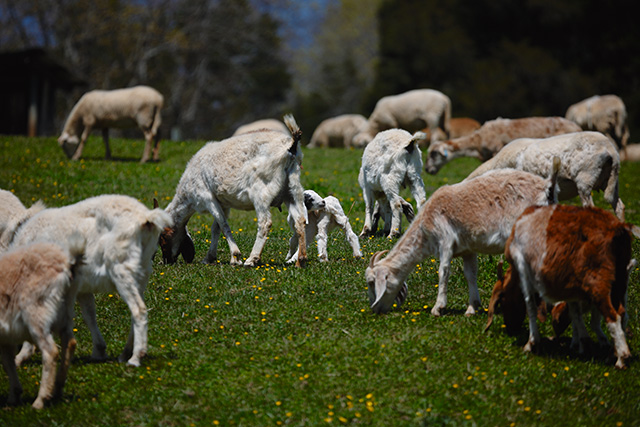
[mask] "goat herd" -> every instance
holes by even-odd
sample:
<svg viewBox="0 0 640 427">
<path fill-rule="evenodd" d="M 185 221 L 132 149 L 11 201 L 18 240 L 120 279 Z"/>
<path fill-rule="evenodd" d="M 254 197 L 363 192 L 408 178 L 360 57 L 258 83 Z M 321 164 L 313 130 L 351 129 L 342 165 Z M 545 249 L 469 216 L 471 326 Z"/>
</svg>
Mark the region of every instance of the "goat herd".
<svg viewBox="0 0 640 427">
<path fill-rule="evenodd" d="M 363 147 L 362 164 L 358 178 L 366 208 L 365 222 L 360 237 L 374 235 L 382 218 L 386 236 L 400 238 L 390 252 L 373 254 L 365 274 L 372 311 L 383 314 L 407 298 L 406 279 L 415 265 L 430 255 L 440 257 L 438 296 L 431 314 L 440 316 L 447 303 L 447 285 L 452 257 L 462 257 L 469 290 L 468 316 L 481 307 L 477 283 L 478 254 L 504 254 L 510 266 L 504 274 L 501 269 L 489 304 L 488 329 L 499 306 L 509 333 L 518 332 L 527 313 L 530 333 L 525 351 L 532 351 L 541 340 L 535 319 L 539 309 L 551 309 L 557 333 L 572 323 L 572 344 L 582 350 L 582 339 L 588 337 L 581 314 L 592 311 L 591 327 L 602 342 L 609 342 L 600 327 L 602 315 L 612 338 L 618 368 L 625 368 L 630 352 L 624 336 L 627 282 L 635 261 L 631 259 L 631 236 L 640 237 L 640 229 L 624 222 L 624 205 L 618 196 L 620 157 L 629 139 L 624 110 L 603 109 L 619 97 L 594 97 L 571 109 L 571 120 L 555 117 L 492 120 L 481 125 L 459 120 L 466 128 L 455 128 L 449 98 L 437 91 L 422 89 L 380 99 L 368 120 L 351 114 L 324 121 L 315 131 L 309 147 L 340 145 Z M 38 348 L 42 351 L 42 380 L 33 408 L 42 408 L 46 402 L 61 393 L 76 344 L 73 334 L 74 305 L 77 300 L 92 336 L 94 360 L 106 359 L 106 344 L 97 326 L 94 293 L 118 291 L 132 313 L 132 328 L 119 360 L 138 367 L 147 349 L 147 313 L 143 294 L 152 270 L 152 257 L 159 244 L 164 262 L 173 263 L 180 256 L 190 263 L 196 254 L 186 225 L 194 212 L 212 213 L 211 243 L 204 261 L 214 263 L 221 232 L 230 246 L 230 265 L 257 266 L 271 226 L 270 208 L 285 204 L 293 233 L 286 261 L 305 266 L 309 241 L 318 240 L 319 261 L 327 261 L 327 231 L 336 226 L 343 227 L 355 258 L 362 258 L 359 242 L 338 200 L 331 196 L 324 198 L 300 185 L 301 131 L 290 114 L 283 121 L 265 120 L 239 130 L 231 138 L 206 144 L 189 161 L 168 207 L 149 209 L 127 195 L 102 195 L 60 208 L 46 208 L 39 202 L 27 209 L 13 193 L 0 189 L 0 308 L 0 350 L 10 386 L 8 404 L 18 404 L 22 390 L 16 368 Z M 84 95 L 72 111 L 58 142 L 70 158 L 78 159 L 91 128 L 103 128 L 107 158 L 110 154 L 106 127 L 120 125 L 140 126 L 147 141 L 142 161 L 149 160 L 152 140 L 156 139 L 152 157 L 158 158 L 157 134 L 163 97 L 151 88 L 141 87 L 108 92 L 94 91 Z M 439 188 L 427 200 L 421 175 L 423 167 L 421 148 L 428 144 L 426 172 L 434 174 L 448 161 L 461 156 L 473 156 L 484 161 L 464 182 Z M 253 249 L 244 262 L 226 219 L 231 209 L 256 210 L 257 234 Z M 617 216 L 594 207 L 591 192 L 601 189 Z M 400 189 L 408 185 L 419 211 L 400 196 Z M 558 205 L 557 202 L 579 196 L 584 207 Z M 401 234 L 401 215 L 411 221 L 408 229 Z M 53 334 L 60 335 L 61 351 L 54 342 Z"/>
</svg>

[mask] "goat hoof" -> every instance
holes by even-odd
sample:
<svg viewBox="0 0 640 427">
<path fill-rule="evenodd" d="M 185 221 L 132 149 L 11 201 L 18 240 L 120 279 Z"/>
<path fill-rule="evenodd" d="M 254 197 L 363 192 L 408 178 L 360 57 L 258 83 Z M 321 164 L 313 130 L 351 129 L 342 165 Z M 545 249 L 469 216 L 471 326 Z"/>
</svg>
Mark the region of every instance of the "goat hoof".
<svg viewBox="0 0 640 427">
<path fill-rule="evenodd" d="M 435 307 L 431 310 L 431 314 L 436 317 L 440 317 L 442 315 L 441 311 L 442 307 Z"/>
<path fill-rule="evenodd" d="M 44 402 L 42 398 L 39 397 L 33 402 L 32 407 L 33 409 L 40 410 L 44 408 Z"/>
</svg>

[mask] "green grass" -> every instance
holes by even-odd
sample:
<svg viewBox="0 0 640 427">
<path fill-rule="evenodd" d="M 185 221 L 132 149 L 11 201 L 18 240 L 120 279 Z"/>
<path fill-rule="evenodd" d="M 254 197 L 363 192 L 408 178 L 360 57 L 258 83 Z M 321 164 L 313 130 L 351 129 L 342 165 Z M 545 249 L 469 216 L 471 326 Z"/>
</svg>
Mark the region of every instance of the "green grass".
<svg viewBox="0 0 640 427">
<path fill-rule="evenodd" d="M 157 258 L 145 297 L 149 310 L 149 354 L 138 369 L 116 362 L 131 324 L 128 310 L 117 294 L 97 296 L 98 320 L 108 345 L 109 360 L 105 363 L 91 363 L 91 338 L 82 320 L 76 323 L 78 346 L 62 399 L 40 412 L 32 410 L 29 403 L 36 397 L 42 367 L 38 355 L 20 369 L 25 404 L 0 410 L 0 425 L 240 425 L 244 426 L 305 425 L 427 426 L 436 425 L 591 425 L 595 426 L 638 425 L 640 413 L 639 316 L 638 270 L 632 273 L 629 294 L 630 326 L 628 340 L 634 359 L 628 371 L 616 371 L 609 356 L 580 357 L 567 351 L 567 339 L 551 345 L 543 356 L 522 353 L 523 337 L 508 337 L 497 322 L 487 334 L 482 332 L 487 317 L 483 312 L 470 319 L 463 316 L 468 295 L 460 261 L 455 260 L 450 281 L 447 315 L 437 319 L 429 314 L 437 293 L 437 259 L 429 258 L 415 268 L 408 280 L 410 292 L 405 305 L 384 316 L 370 313 L 363 272 L 373 252 L 393 247 L 394 242 L 379 236 L 362 242 L 365 260 L 354 260 L 342 232 L 337 230 L 329 240 L 329 264 L 312 259 L 317 253 L 312 245 L 308 267 L 303 270 L 284 264 L 290 234 L 285 213 L 273 208 L 273 225 L 260 268 L 231 267 L 228 263 L 228 245 L 220 243 L 220 265 L 190 264 L 160 265 Z M 114 139 L 111 150 L 119 161 L 103 161 L 104 148 L 99 137 L 91 137 L 82 162 L 69 162 L 53 138 L 34 139 L 0 136 L 0 188 L 12 190 L 27 206 L 40 199 L 50 206 L 61 206 L 104 193 L 129 194 L 151 207 L 154 196 L 166 207 L 189 158 L 202 146 L 203 142 L 161 143 L 161 163 L 138 164 L 144 142 Z M 357 180 L 361 151 L 305 149 L 303 185 L 325 195 L 331 193 L 340 199 L 357 234 L 362 229 L 364 206 Z M 627 206 L 627 220 L 640 225 L 640 164 L 623 164 L 621 176 L 621 196 Z M 422 174 L 429 194 L 441 185 L 461 181 L 479 162 L 462 158 L 445 167 L 436 177 Z M 255 213 L 233 211 L 229 222 L 244 255 L 248 254 L 256 234 Z M 196 246 L 196 261 L 206 254 L 212 218 L 208 214 L 196 215 L 189 224 Z M 488 302 L 499 257 L 480 257 L 479 287 L 483 303 Z M 0 375 L 0 406 L 5 404 L 9 385 L 5 374 Z M 640 258 L 640 245 L 634 241 L 634 257 Z M 548 323 L 542 331 L 551 335 Z"/>
</svg>

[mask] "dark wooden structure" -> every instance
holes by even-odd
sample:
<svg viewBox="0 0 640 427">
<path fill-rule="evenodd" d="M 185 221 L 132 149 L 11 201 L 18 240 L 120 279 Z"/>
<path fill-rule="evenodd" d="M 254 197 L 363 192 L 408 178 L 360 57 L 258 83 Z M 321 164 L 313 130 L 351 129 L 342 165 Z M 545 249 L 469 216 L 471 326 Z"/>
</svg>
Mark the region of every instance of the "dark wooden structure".
<svg viewBox="0 0 640 427">
<path fill-rule="evenodd" d="M 60 130 L 55 127 L 55 115 L 56 95 L 59 90 L 70 92 L 74 87 L 85 85 L 83 81 L 75 76 L 70 70 L 44 49 L 35 48 L 26 50 L 0 53 L 0 134 L 6 134 L 34 136 L 49 136 L 57 134 Z"/>
</svg>

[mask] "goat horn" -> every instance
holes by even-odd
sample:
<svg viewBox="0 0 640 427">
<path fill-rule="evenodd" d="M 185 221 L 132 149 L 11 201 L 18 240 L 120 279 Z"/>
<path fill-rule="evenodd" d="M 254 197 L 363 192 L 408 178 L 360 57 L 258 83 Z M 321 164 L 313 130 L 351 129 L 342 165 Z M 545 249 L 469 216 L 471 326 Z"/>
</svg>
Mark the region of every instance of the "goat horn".
<svg viewBox="0 0 640 427">
<path fill-rule="evenodd" d="M 380 251 L 375 253 L 372 257 L 370 261 L 370 267 L 372 267 L 378 262 L 378 258 L 388 252 L 388 250 L 383 250 L 385 251 Z"/>
</svg>

